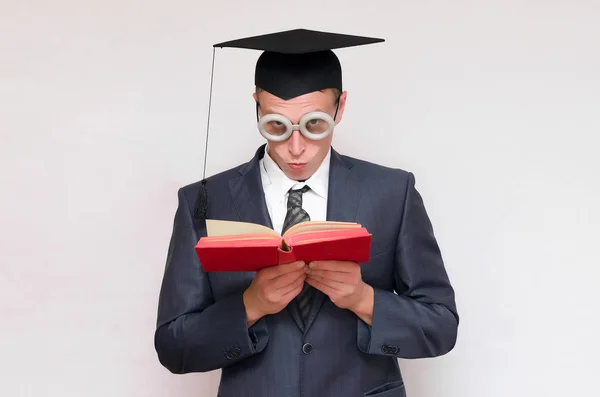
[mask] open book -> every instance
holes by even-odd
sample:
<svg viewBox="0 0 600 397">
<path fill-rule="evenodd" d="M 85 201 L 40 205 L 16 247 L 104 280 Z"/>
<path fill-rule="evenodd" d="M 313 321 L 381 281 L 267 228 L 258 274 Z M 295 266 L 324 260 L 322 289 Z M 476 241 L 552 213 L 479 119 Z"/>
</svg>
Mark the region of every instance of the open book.
<svg viewBox="0 0 600 397">
<path fill-rule="evenodd" d="M 204 270 L 208 272 L 219 271 L 255 271 L 262 268 L 301 260 L 307 262 L 315 260 L 335 260 L 365 262 L 370 259 L 371 234 L 359 224 L 350 222 L 318 221 L 301 222 L 288 229 L 282 236 L 274 230 L 262 225 L 251 223 L 208 219 L 206 223 L 207 229 L 207 237 L 201 237 L 195 247 L 196 252 Z"/>
</svg>

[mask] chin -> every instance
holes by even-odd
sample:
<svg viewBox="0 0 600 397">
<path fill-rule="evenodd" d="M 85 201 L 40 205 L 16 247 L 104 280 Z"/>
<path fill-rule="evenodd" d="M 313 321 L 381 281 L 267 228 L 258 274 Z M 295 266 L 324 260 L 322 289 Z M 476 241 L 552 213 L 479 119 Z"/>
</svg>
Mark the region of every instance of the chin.
<svg viewBox="0 0 600 397">
<path fill-rule="evenodd" d="M 305 170 L 298 171 L 298 170 L 289 169 L 287 175 L 290 179 L 299 181 L 308 179 L 310 177 L 310 173 Z"/>
</svg>

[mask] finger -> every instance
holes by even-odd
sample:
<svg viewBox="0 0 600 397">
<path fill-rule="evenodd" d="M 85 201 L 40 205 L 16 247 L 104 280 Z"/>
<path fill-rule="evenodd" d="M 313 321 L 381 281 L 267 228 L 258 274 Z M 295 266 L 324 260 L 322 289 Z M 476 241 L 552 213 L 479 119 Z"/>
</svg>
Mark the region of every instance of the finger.
<svg viewBox="0 0 600 397">
<path fill-rule="evenodd" d="M 306 275 L 303 269 L 300 269 L 293 272 L 282 275 L 269 281 L 273 283 L 273 287 L 278 290 L 285 287 L 290 284 L 295 282 L 298 277 L 305 277 Z"/>
<path fill-rule="evenodd" d="M 306 282 L 310 285 L 319 290 L 325 294 L 330 297 L 339 295 L 339 290 L 337 290 L 322 282 L 316 279 L 313 279 L 309 277 L 307 277 Z"/>
<path fill-rule="evenodd" d="M 344 272 L 350 272 L 355 271 L 356 267 L 358 267 L 358 264 L 354 262 L 342 261 L 314 261 L 309 264 L 309 269 L 316 269 L 333 271 Z"/>
<path fill-rule="evenodd" d="M 303 287 L 306 277 L 301 275 L 297 280 L 287 286 L 282 288 L 280 291 L 282 294 L 282 299 L 285 301 L 291 300 L 300 293 Z"/>
<path fill-rule="evenodd" d="M 263 276 L 267 279 L 274 279 L 281 276 L 299 269 L 302 269 L 306 264 L 302 261 L 295 262 L 274 266 L 267 268 L 263 269 Z"/>
<path fill-rule="evenodd" d="M 352 284 L 356 282 L 356 277 L 355 273 L 343 272 L 326 270 L 314 269 L 308 269 L 307 274 L 311 276 L 318 277 L 330 280 L 344 283 L 348 284 Z"/>
<path fill-rule="evenodd" d="M 319 284 L 328 286 L 330 288 L 340 292 L 344 290 L 348 284 L 343 283 L 338 281 L 327 279 L 320 276 L 318 276 L 308 275 L 306 280 L 309 281 L 309 280 L 313 280 L 319 283 Z"/>
</svg>

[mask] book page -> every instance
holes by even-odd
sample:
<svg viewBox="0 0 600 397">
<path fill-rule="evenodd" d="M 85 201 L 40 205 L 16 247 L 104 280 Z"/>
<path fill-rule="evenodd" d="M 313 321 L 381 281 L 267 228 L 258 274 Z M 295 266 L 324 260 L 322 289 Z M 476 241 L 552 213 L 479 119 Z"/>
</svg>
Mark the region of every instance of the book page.
<svg viewBox="0 0 600 397">
<path fill-rule="evenodd" d="M 361 224 L 350 222 L 324 221 L 308 221 L 299 223 L 289 228 L 283 236 L 288 236 L 297 233 L 327 229 L 339 229 L 360 228 Z"/>
<path fill-rule="evenodd" d="M 286 237 L 286 244 L 292 246 L 309 245 L 315 243 L 324 243 L 334 241 L 345 241 L 343 240 L 357 241 L 364 238 L 370 239 L 370 233 L 364 228 L 352 228 L 347 228 L 311 230 L 307 230 L 300 232 L 298 232 Z"/>
<path fill-rule="evenodd" d="M 224 236 L 248 234 L 268 234 L 279 237 L 279 235 L 276 231 L 263 225 L 244 222 L 231 221 L 207 219 L 206 222 L 208 236 Z"/>
</svg>

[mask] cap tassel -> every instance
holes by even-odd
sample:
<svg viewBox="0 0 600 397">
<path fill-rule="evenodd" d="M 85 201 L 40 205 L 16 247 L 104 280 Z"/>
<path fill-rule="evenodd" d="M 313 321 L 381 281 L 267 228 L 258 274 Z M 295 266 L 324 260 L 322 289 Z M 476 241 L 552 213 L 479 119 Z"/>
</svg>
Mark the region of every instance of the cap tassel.
<svg viewBox="0 0 600 397">
<path fill-rule="evenodd" d="M 200 188 L 196 199 L 195 208 L 195 219 L 202 220 L 206 219 L 207 211 L 207 205 L 208 199 L 207 199 L 206 180 L 202 180 Z"/>
<path fill-rule="evenodd" d="M 206 186 L 206 168 L 208 148 L 208 144 L 210 119 L 214 73 L 215 53 L 215 48 L 213 47 L 211 78 L 207 121 L 207 125 L 205 147 L 203 171 L 203 177 L 198 194 L 196 199 L 194 215 L 197 220 L 205 220 L 207 215 L 208 197 Z"/>
</svg>

